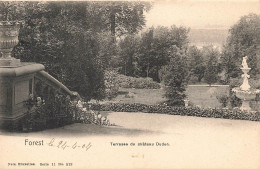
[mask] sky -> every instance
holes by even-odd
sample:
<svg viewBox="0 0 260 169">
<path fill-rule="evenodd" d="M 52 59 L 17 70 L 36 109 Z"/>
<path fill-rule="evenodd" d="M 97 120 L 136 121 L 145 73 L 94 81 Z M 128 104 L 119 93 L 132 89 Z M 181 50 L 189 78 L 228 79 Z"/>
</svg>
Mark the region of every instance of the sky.
<svg viewBox="0 0 260 169">
<path fill-rule="evenodd" d="M 255 13 L 260 15 L 260 0 L 256 0 L 238 1 L 230 0 L 206 1 L 199 0 L 201 1 L 187 0 L 183 1 L 178 0 L 174 1 L 168 0 L 162 1 L 155 1 L 152 8 L 146 15 L 146 28 L 153 26 L 169 26 L 173 25 L 189 27 L 193 29 L 197 28 L 210 29 L 228 29 L 237 22 L 238 22 L 240 17 L 246 15 L 250 13 Z"/>
</svg>

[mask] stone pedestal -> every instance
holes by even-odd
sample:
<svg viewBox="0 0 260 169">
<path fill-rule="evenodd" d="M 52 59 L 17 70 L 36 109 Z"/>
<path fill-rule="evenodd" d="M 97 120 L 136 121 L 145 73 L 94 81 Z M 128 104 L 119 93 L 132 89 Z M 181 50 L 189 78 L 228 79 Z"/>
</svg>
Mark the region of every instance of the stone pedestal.
<svg viewBox="0 0 260 169">
<path fill-rule="evenodd" d="M 184 100 L 185 106 L 186 107 L 190 106 L 189 105 L 189 100 L 187 99 Z"/>
<path fill-rule="evenodd" d="M 250 102 L 250 100 L 242 100 L 242 104 L 240 108 L 240 110 L 251 111 Z"/>
<path fill-rule="evenodd" d="M 10 58 L 1 58 L 0 65 L 0 67 L 15 67 L 20 65 L 20 59 Z"/>
<path fill-rule="evenodd" d="M 0 59 L 0 124 L 2 128 L 14 129 L 20 126 L 20 119 L 24 116 L 27 111 L 27 107 L 25 106 L 25 102 L 29 99 L 29 95 L 34 93 L 34 75 L 35 73 L 44 69 L 44 67 L 42 64 L 28 63 L 21 63 L 17 60 L 13 59 L 12 63 L 14 65 L 6 64 L 6 60 Z"/>
</svg>

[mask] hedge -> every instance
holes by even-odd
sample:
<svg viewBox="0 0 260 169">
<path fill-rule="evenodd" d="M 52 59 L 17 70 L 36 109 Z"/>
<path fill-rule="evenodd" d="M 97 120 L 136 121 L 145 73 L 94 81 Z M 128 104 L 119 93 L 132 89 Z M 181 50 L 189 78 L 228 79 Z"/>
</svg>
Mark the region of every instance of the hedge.
<svg viewBox="0 0 260 169">
<path fill-rule="evenodd" d="M 226 109 L 215 109 L 207 108 L 207 109 L 195 107 L 177 107 L 169 106 L 165 104 L 152 105 L 148 105 L 136 103 L 132 104 L 120 103 L 111 103 L 101 104 L 91 103 L 91 110 L 104 111 L 126 112 L 134 112 L 155 113 L 163 114 L 176 115 L 187 116 L 208 117 L 215 118 L 234 119 L 245 120 L 256 121 L 260 121 L 260 112 L 248 112 L 242 111 L 238 109 L 234 110 Z"/>
</svg>

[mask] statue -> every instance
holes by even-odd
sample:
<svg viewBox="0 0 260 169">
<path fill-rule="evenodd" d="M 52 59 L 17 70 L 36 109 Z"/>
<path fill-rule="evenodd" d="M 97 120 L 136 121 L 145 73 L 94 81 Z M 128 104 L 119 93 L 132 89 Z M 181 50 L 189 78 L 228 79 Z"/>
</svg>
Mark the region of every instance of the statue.
<svg viewBox="0 0 260 169">
<path fill-rule="evenodd" d="M 251 109 L 250 104 L 249 104 L 251 100 L 255 99 L 256 95 L 256 94 L 260 93 L 260 90 L 256 89 L 251 89 L 250 84 L 249 86 L 249 81 L 250 75 L 248 75 L 248 72 L 252 69 L 248 67 L 247 62 L 248 57 L 246 55 L 244 58 L 243 56 L 242 66 L 244 66 L 240 68 L 243 72 L 242 76 L 243 82 L 241 86 L 239 87 L 233 88 L 232 91 L 236 92 L 236 96 L 242 100 L 242 106 L 240 108 L 241 110 L 250 111 L 251 111 Z"/>
<path fill-rule="evenodd" d="M 250 77 L 250 75 L 248 75 L 248 71 L 249 72 L 251 68 L 249 68 L 247 62 L 248 56 L 244 56 L 246 57 L 243 57 L 242 66 L 244 66 L 240 69 L 242 70 L 244 74 L 242 74 L 243 82 L 244 83 L 240 86 L 241 90 L 247 91 L 250 89 L 250 85 L 249 85 L 248 80 Z"/>
<path fill-rule="evenodd" d="M 243 74 L 241 75 L 243 79 L 243 82 L 241 86 L 240 85 L 241 90 L 247 91 L 251 88 L 250 87 L 248 80 L 250 77 L 251 76 L 247 74 Z"/>
<path fill-rule="evenodd" d="M 244 57 L 243 58 L 242 64 L 243 68 L 248 68 L 247 61 L 248 57 L 246 56 Z"/>
</svg>

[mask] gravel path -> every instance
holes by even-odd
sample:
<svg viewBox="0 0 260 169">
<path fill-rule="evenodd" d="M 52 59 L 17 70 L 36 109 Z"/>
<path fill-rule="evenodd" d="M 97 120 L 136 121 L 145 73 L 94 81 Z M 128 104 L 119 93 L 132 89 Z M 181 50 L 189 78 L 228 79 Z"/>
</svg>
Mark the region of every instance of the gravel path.
<svg viewBox="0 0 260 169">
<path fill-rule="evenodd" d="M 107 114 L 111 122 L 116 124 L 116 126 L 100 126 L 89 124 L 75 124 L 56 129 L 52 129 L 39 132 L 29 133 L 11 133 L 1 132 L 1 138 L 12 139 L 15 137 L 19 140 L 26 138 L 43 138 L 46 140 L 53 138 L 62 138 L 73 142 L 76 138 L 78 142 L 86 141 L 90 141 L 93 145 L 88 155 L 82 155 L 88 161 L 82 164 L 78 162 L 79 154 L 73 154 L 76 152 L 71 152 L 70 156 L 76 155 L 78 158 L 72 158 L 72 162 L 74 161 L 76 167 L 80 168 L 85 166 L 92 167 L 100 167 L 137 168 L 248 168 L 260 169 L 260 122 L 220 119 L 178 116 L 158 114 L 136 113 L 114 112 Z M 135 146 L 112 146 L 111 142 L 116 144 L 121 143 L 135 143 Z M 102 163 L 96 163 L 96 155 Z M 34 152 L 26 151 L 27 155 L 33 154 Z M 58 159 L 64 159 L 63 155 L 59 155 Z M 43 158 L 48 159 L 45 155 Z M 21 148 L 20 152 L 24 151 Z"/>
</svg>

